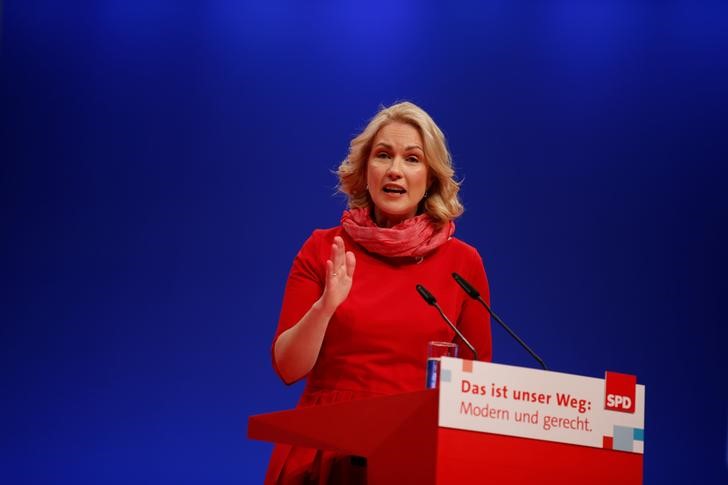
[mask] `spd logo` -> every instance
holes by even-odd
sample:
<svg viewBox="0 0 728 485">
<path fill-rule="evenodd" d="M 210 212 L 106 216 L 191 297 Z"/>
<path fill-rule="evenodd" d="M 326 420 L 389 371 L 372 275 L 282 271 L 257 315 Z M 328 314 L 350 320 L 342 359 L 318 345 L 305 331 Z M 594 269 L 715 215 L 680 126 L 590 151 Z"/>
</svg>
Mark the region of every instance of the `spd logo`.
<svg viewBox="0 0 728 485">
<path fill-rule="evenodd" d="M 634 413 L 635 409 L 635 400 L 637 379 L 635 375 L 624 374 L 607 371 L 605 377 L 605 409 L 615 411 L 630 413 Z"/>
</svg>

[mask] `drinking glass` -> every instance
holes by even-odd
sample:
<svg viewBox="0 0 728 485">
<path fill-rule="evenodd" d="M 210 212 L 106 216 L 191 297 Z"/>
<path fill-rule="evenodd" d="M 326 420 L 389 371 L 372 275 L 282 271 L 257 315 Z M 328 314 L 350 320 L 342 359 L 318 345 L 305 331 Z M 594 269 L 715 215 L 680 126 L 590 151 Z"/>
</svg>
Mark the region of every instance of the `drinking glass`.
<svg viewBox="0 0 728 485">
<path fill-rule="evenodd" d="M 428 343 L 427 354 L 427 364 L 426 387 L 429 389 L 437 388 L 439 386 L 440 368 L 440 357 L 457 357 L 458 353 L 458 345 L 451 342 L 446 342 L 432 341 Z"/>
</svg>

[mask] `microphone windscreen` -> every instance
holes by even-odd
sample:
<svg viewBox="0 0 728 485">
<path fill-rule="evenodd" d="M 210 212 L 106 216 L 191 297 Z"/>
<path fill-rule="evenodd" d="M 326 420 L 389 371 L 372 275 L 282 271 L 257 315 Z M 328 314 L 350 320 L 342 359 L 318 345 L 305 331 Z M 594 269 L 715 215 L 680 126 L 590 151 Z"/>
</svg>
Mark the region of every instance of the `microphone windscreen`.
<svg viewBox="0 0 728 485">
<path fill-rule="evenodd" d="M 474 288 L 463 278 L 457 273 L 453 271 L 452 275 L 455 280 L 471 298 L 477 299 L 480 295 L 478 291 Z"/>
<path fill-rule="evenodd" d="M 430 305 L 435 305 L 436 301 L 435 297 L 422 285 L 417 283 L 416 288 L 418 292 L 426 302 Z"/>
</svg>

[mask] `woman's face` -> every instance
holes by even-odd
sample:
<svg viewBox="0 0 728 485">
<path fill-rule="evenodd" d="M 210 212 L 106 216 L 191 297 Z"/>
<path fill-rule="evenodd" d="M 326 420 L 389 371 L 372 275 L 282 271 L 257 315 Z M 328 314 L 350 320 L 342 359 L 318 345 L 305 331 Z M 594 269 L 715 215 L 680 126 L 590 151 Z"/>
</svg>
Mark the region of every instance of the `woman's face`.
<svg viewBox="0 0 728 485">
<path fill-rule="evenodd" d="M 424 145 L 419 131 L 410 124 L 399 122 L 391 122 L 380 129 L 374 138 L 367 164 L 367 178 L 368 190 L 374 204 L 374 213 L 375 223 L 382 227 L 391 227 L 417 214 L 417 208 L 425 193 L 428 185 L 428 167 L 424 155 Z"/>
</svg>

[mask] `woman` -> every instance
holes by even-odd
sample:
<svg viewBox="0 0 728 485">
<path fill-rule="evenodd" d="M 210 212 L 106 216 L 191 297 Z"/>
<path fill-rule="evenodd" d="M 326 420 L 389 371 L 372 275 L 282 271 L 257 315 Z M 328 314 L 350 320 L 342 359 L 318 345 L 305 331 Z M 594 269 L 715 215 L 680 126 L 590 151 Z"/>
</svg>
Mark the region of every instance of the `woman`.
<svg viewBox="0 0 728 485">
<path fill-rule="evenodd" d="M 475 249 L 453 237 L 454 221 L 464 211 L 457 195 L 459 190 L 443 133 L 424 110 L 406 101 L 380 110 L 361 134 L 352 140 L 348 156 L 339 166 L 340 191 L 348 196 L 349 206 L 337 228 L 314 231 L 295 258 L 286 287 L 281 314 L 272 349 L 274 368 L 286 384 L 309 377 L 299 407 L 419 390 L 425 387 L 426 350 L 428 341 L 456 341 L 454 334 L 414 289 L 419 282 L 435 294 L 444 311 L 474 345 L 483 361 L 491 358 L 490 322 L 482 309 L 457 287 L 449 274 L 459 272 L 488 298 L 488 287 L 482 260 Z M 273 452 L 265 483 L 352 483 L 363 470 L 348 458 L 322 451 L 279 445 Z M 460 357 L 473 358 L 466 347 L 460 344 Z"/>
</svg>

